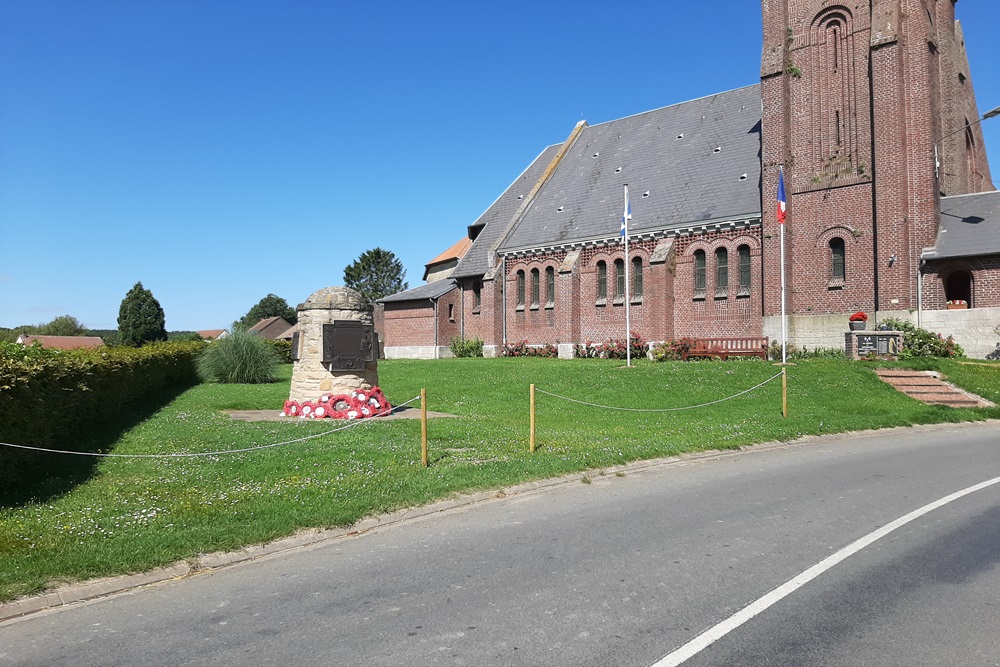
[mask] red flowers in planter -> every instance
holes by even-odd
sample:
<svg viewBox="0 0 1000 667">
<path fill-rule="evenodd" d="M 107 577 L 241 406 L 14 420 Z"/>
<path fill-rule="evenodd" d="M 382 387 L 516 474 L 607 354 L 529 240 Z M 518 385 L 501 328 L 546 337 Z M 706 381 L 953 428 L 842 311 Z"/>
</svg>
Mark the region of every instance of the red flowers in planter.
<svg viewBox="0 0 1000 667">
<path fill-rule="evenodd" d="M 282 416 L 296 416 L 308 418 L 362 419 L 387 414 L 391 411 L 391 406 L 381 389 L 375 387 L 370 390 L 357 390 L 349 394 L 341 394 L 337 395 L 323 394 L 317 402 L 308 401 L 301 403 L 289 400 L 284 402 Z"/>
<path fill-rule="evenodd" d="M 868 317 L 866 313 L 862 311 L 859 311 L 849 316 L 849 322 L 868 322 Z"/>
</svg>

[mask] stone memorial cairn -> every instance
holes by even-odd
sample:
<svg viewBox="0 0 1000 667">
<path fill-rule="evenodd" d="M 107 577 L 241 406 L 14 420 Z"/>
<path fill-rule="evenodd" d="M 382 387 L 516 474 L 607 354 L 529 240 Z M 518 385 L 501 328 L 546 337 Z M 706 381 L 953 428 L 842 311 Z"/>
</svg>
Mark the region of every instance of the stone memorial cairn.
<svg viewBox="0 0 1000 667">
<path fill-rule="evenodd" d="M 378 386 L 377 357 L 378 342 L 375 334 L 372 311 L 358 292 L 346 287 L 327 287 L 314 293 L 297 308 L 298 322 L 292 343 L 293 372 L 289 398 L 284 404 L 283 416 L 326 417 L 349 419 L 365 418 L 387 413 L 392 408 Z"/>
</svg>

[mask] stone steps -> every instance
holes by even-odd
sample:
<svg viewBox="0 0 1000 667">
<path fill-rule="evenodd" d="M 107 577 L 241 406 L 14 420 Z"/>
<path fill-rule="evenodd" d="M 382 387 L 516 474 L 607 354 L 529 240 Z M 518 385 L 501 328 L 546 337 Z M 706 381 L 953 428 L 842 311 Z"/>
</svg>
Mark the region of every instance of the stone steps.
<svg viewBox="0 0 1000 667">
<path fill-rule="evenodd" d="M 943 381 L 938 373 L 893 369 L 875 369 L 878 377 L 901 392 L 915 399 L 925 403 L 957 408 L 995 407 L 993 403 L 976 395 L 969 393 L 950 383 Z"/>
</svg>

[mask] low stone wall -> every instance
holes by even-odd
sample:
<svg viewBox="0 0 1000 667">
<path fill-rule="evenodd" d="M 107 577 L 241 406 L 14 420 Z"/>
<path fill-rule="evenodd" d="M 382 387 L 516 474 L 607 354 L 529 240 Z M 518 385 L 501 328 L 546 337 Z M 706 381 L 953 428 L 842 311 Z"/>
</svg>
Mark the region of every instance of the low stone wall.
<svg viewBox="0 0 1000 667">
<path fill-rule="evenodd" d="M 1000 324 L 1000 308 L 974 308 L 962 310 L 925 310 L 920 313 L 920 327 L 945 336 L 953 336 L 968 357 L 981 359 L 997 349 L 1000 339 L 996 329 Z M 811 350 L 818 348 L 831 348 L 844 349 L 844 334 L 848 331 L 847 316 L 843 314 L 808 316 L 797 315 L 788 317 L 788 343 Z M 879 311 L 869 321 L 868 328 L 872 330 L 877 322 L 891 317 L 917 324 L 917 313 L 908 311 Z M 781 341 L 781 316 L 763 317 L 763 334 L 773 341 Z"/>
<path fill-rule="evenodd" d="M 384 350 L 385 359 L 423 359 L 452 358 L 454 355 L 449 347 L 441 346 L 386 346 Z"/>
</svg>

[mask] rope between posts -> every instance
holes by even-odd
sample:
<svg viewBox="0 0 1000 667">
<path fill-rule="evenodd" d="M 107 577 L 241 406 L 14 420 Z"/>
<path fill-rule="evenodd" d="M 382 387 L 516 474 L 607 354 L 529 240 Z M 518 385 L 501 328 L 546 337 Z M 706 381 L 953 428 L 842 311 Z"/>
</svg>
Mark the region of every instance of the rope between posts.
<svg viewBox="0 0 1000 667">
<path fill-rule="evenodd" d="M 601 405 L 587 402 L 555 394 L 536 387 L 534 391 L 571 402 L 597 408 L 622 411 L 651 413 L 680 411 L 700 408 L 728 401 L 751 392 L 765 385 L 782 376 L 783 372 L 779 373 L 768 379 L 750 388 L 733 395 L 698 405 L 656 409 L 643 409 Z"/>
<path fill-rule="evenodd" d="M 251 452 L 303 442 L 346 430 L 377 419 L 383 418 L 421 398 L 418 396 L 393 408 L 387 412 L 377 414 L 370 418 L 353 420 L 347 424 L 324 432 L 282 442 L 240 449 L 209 452 L 158 454 L 123 454 L 71 451 L 35 447 L 10 443 L 0 442 L 0 446 L 39 452 L 108 458 L 149 459 L 168 458 L 190 458 L 216 456 Z"/>
</svg>

